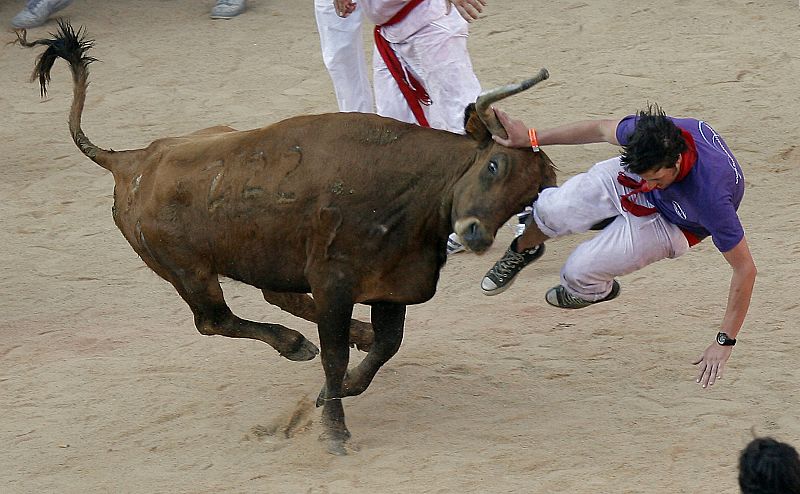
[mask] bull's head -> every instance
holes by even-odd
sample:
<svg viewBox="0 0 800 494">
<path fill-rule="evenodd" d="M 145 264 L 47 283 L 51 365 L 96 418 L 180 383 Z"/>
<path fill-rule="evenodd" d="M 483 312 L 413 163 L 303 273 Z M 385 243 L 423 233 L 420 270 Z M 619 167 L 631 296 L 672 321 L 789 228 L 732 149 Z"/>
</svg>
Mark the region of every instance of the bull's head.
<svg viewBox="0 0 800 494">
<path fill-rule="evenodd" d="M 496 143 L 490 138 L 493 134 L 505 138 L 507 133 L 495 115 L 492 104 L 502 99 L 525 90 L 550 77 L 546 69 L 541 69 L 538 75 L 521 83 L 504 86 L 481 94 L 474 105 L 470 105 L 467 110 L 465 127 L 468 135 L 480 143 L 476 161 L 456 184 L 453 204 L 451 213 L 455 231 L 470 249 L 479 253 L 488 249 L 493 242 L 497 231 L 512 215 L 530 205 L 543 187 L 555 185 L 556 179 L 553 164 L 543 151 L 534 151 L 530 148 L 519 149 L 509 148 Z"/>
</svg>

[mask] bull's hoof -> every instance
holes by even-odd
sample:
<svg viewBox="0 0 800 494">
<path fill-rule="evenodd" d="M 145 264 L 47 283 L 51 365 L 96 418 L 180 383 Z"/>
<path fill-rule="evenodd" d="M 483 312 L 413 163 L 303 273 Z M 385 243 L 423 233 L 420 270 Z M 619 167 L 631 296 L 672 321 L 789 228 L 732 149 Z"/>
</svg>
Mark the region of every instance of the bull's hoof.
<svg viewBox="0 0 800 494">
<path fill-rule="evenodd" d="M 338 456 L 345 456 L 348 454 L 346 449 L 344 441 L 338 440 L 329 439 L 327 442 L 327 449 L 328 453 Z"/>
<path fill-rule="evenodd" d="M 289 353 L 281 353 L 282 356 L 292 361 L 305 361 L 312 360 L 315 356 L 319 354 L 319 349 L 312 343 L 306 339 L 303 339 L 299 348 Z"/>
<path fill-rule="evenodd" d="M 319 438 L 320 441 L 324 441 L 326 444 L 327 451 L 332 454 L 339 456 L 344 456 L 348 454 L 346 443 L 351 437 L 351 433 L 346 428 L 342 431 L 331 432 L 327 431 L 322 433 Z"/>
</svg>

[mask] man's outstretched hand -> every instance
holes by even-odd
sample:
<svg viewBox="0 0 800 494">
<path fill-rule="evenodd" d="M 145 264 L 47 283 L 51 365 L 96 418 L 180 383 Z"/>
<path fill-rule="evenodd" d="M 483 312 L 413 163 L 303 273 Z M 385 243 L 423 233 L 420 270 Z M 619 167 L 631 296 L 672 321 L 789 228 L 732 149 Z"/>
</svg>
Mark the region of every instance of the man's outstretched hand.
<svg viewBox="0 0 800 494">
<path fill-rule="evenodd" d="M 699 372 L 697 377 L 696 382 L 702 385 L 703 389 L 713 385 L 717 380 L 722 378 L 725 365 L 732 353 L 733 346 L 722 346 L 714 341 L 693 363 L 693 365 L 698 365 Z"/>
</svg>

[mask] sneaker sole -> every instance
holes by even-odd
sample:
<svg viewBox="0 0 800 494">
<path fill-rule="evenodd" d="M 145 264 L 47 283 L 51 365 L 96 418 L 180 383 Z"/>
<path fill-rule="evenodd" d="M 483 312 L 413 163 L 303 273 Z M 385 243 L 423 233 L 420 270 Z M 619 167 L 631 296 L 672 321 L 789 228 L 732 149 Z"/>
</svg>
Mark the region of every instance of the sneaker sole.
<svg viewBox="0 0 800 494">
<path fill-rule="evenodd" d="M 502 293 L 512 286 L 516 278 L 516 276 L 503 286 L 490 291 L 485 289 L 481 285 L 481 290 L 485 296 L 493 296 Z"/>
<path fill-rule="evenodd" d="M 612 289 L 610 293 L 602 299 L 592 302 L 591 302 L 586 305 L 572 307 L 559 305 L 561 304 L 553 303 L 547 299 L 547 295 L 550 291 L 546 292 L 545 297 L 545 301 L 551 306 L 567 310 L 574 310 L 581 309 L 603 302 L 609 301 L 617 298 L 621 292 L 621 286 L 615 279 L 612 285 Z"/>
<path fill-rule="evenodd" d="M 48 12 L 43 13 L 43 16 L 37 16 L 26 8 L 11 20 L 11 24 L 14 29 L 29 29 L 41 26 L 47 23 L 55 13 L 69 6 L 74 0 L 66 0 L 52 6 Z M 29 12 L 29 16 L 22 15 Z"/>
</svg>

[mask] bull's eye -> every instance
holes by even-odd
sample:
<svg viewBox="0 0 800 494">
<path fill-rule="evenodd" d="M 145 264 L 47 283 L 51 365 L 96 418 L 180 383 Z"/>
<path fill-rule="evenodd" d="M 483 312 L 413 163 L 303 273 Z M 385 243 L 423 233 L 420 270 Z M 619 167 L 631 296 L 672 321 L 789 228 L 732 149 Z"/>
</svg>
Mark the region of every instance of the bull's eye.
<svg viewBox="0 0 800 494">
<path fill-rule="evenodd" d="M 488 168 L 489 172 L 493 175 L 497 175 L 499 169 L 497 163 L 494 161 L 490 161 L 488 165 Z"/>
</svg>

